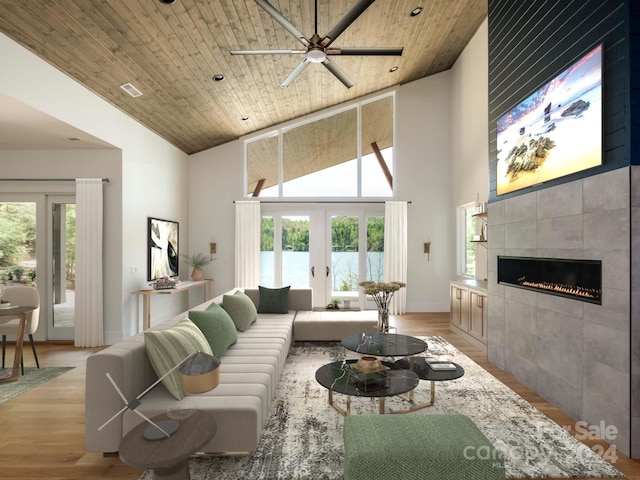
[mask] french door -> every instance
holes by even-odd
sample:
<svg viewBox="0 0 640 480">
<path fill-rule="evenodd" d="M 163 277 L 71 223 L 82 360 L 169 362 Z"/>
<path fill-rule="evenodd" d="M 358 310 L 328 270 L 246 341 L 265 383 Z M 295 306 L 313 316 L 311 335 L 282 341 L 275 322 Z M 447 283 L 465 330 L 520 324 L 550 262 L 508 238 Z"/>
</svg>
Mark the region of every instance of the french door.
<svg viewBox="0 0 640 480">
<path fill-rule="evenodd" d="M 304 210 L 285 210 L 281 207 L 276 211 L 267 208 L 262 213 L 261 270 L 261 285 L 273 287 L 290 285 L 294 287 L 309 287 L 313 289 L 314 306 L 321 307 L 334 300 L 342 302 L 349 300 L 352 305 L 371 309 L 372 305 L 365 305 L 358 284 L 364 279 L 382 281 L 383 231 L 383 211 L 347 208 L 328 209 L 319 207 Z"/>
</svg>

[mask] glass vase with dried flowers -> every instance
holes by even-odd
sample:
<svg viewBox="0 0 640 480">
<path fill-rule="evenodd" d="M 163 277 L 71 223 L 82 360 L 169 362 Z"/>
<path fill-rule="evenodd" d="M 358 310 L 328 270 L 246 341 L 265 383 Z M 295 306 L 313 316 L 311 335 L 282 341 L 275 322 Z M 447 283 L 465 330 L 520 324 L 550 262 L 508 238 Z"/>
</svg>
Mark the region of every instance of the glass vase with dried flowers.
<svg viewBox="0 0 640 480">
<path fill-rule="evenodd" d="M 381 333 L 388 333 L 389 329 L 389 306 L 395 292 L 406 286 L 406 283 L 393 281 L 389 282 L 383 282 L 365 281 L 359 283 L 365 294 L 372 297 L 378 309 L 378 328 Z"/>
</svg>

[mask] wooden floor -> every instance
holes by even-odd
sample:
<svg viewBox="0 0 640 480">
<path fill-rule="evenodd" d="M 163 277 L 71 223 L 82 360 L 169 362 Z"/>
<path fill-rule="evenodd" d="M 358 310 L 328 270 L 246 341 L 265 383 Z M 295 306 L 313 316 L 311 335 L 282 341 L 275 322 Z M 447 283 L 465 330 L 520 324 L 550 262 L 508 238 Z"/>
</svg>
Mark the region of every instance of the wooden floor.
<svg viewBox="0 0 640 480">
<path fill-rule="evenodd" d="M 39 344 L 37 348 L 42 366 L 73 366 L 77 368 L 33 390 L 0 405 L 0 479 L 48 479 L 53 480 L 86 479 L 137 479 L 142 471 L 122 464 L 118 458 L 103 458 L 101 454 L 85 452 L 84 435 L 84 386 L 86 356 L 99 349 L 78 349 L 69 345 Z M 450 331 L 448 325 L 448 314 L 421 314 L 410 314 L 392 318 L 392 324 L 398 328 L 398 333 L 421 336 L 436 335 L 442 336 L 500 380 L 560 425 L 564 426 L 576 424 L 574 420 L 563 414 L 500 370 L 486 361 L 486 355 Z M 614 466 L 629 478 L 640 480 L 640 461 L 633 461 L 618 453 Z M 595 449 L 607 450 L 608 445 L 602 441 L 585 442 Z M 25 362 L 28 367 L 33 364 L 31 352 L 27 350 Z M 13 351 L 8 350 L 8 360 L 12 359 Z"/>
</svg>

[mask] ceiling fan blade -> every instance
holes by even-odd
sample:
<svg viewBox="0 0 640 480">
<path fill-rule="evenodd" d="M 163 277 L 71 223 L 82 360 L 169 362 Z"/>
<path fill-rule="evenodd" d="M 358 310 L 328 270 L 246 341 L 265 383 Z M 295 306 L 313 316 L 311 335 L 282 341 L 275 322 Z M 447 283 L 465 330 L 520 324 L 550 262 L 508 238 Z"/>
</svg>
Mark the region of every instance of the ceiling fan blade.
<svg viewBox="0 0 640 480">
<path fill-rule="evenodd" d="M 343 31 L 365 11 L 375 0 L 358 0 L 329 30 L 321 41 L 322 46 L 326 47 L 332 43 Z"/>
<path fill-rule="evenodd" d="M 355 84 L 337 64 L 326 59 L 322 64 L 348 89 L 353 87 Z"/>
<path fill-rule="evenodd" d="M 300 30 L 296 27 L 274 7 L 266 0 L 253 0 L 270 15 L 288 31 L 306 46 L 310 45 L 310 42 Z"/>
<path fill-rule="evenodd" d="M 310 62 L 308 62 L 306 58 L 290 73 L 290 75 L 281 83 L 280 87 L 284 88 L 288 87 L 295 78 L 308 66 Z"/>
<path fill-rule="evenodd" d="M 306 50 L 231 50 L 228 52 L 232 55 L 259 55 L 280 54 L 307 54 Z"/>
<path fill-rule="evenodd" d="M 403 52 L 403 47 L 397 48 L 393 47 L 355 48 L 344 48 L 334 47 L 326 49 L 325 54 L 330 55 L 362 56 L 401 56 Z"/>
</svg>

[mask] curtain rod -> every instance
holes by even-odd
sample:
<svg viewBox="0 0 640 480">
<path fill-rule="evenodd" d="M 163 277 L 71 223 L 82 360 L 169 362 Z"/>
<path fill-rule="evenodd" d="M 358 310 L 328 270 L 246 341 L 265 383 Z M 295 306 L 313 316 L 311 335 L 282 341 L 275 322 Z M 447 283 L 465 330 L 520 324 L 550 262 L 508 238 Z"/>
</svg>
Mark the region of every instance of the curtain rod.
<svg viewBox="0 0 640 480">
<path fill-rule="evenodd" d="M 387 201 L 323 201 L 301 200 L 290 200 L 292 201 L 284 200 L 265 200 L 267 201 L 257 200 L 261 203 L 269 204 L 274 203 L 280 203 L 284 204 L 289 203 L 303 203 L 320 204 L 383 204 Z M 412 203 L 412 201 L 407 201 L 408 205 Z M 238 202 L 235 199 L 233 202 L 234 203 Z M 251 201 L 250 199 L 246 201 Z"/>
<path fill-rule="evenodd" d="M 36 182 L 48 182 L 55 181 L 66 182 L 71 181 L 75 182 L 77 180 L 74 178 L 48 178 L 50 179 L 44 178 L 0 178 L 0 181 L 8 181 L 13 182 L 13 181 Z M 109 183 L 109 178 L 102 178 L 102 182 Z"/>
</svg>

